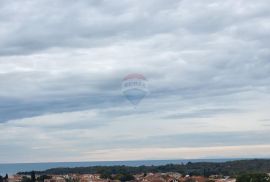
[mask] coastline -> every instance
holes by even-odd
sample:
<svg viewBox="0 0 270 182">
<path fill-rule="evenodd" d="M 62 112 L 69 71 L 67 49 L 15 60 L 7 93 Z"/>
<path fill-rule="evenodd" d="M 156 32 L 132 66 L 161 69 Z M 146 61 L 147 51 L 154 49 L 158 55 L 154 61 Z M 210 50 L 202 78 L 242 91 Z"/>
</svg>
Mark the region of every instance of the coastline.
<svg viewBox="0 0 270 182">
<path fill-rule="evenodd" d="M 181 163 L 185 164 L 189 162 L 223 162 L 240 160 L 244 160 L 246 159 L 234 158 L 227 158 L 229 159 L 223 158 L 225 159 L 191 159 L 159 160 L 150 160 L 118 161 L 106 161 L 74 162 L 52 162 L 30 163 L 18 163 L 0 164 L 0 174 L 6 174 L 13 175 L 19 172 L 28 171 L 40 171 L 52 168 L 65 167 L 79 167 L 98 166 L 109 166 L 122 165 L 135 167 L 145 165 L 145 166 L 149 166 L 153 165 L 154 166 L 170 164 L 181 164 Z M 255 158 L 250 158 L 253 159 Z"/>
</svg>

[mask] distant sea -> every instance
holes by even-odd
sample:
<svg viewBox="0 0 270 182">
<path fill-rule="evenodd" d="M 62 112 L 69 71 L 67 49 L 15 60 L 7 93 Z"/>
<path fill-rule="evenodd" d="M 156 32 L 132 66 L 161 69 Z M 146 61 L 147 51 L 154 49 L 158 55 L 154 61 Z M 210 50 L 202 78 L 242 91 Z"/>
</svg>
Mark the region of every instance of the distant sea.
<svg viewBox="0 0 270 182">
<path fill-rule="evenodd" d="M 186 160 L 149 160 L 127 161 L 111 161 L 89 162 L 63 162 L 41 163 L 22 163 L 4 164 L 0 164 L 0 175 L 5 175 L 6 173 L 10 175 L 11 175 L 15 174 L 19 172 L 32 171 L 41 171 L 52 168 L 65 167 L 79 167 L 98 166 L 113 166 L 118 165 L 135 166 L 139 166 L 143 165 L 148 166 L 155 165 L 155 166 L 159 165 L 174 164 L 179 164 L 183 163 L 185 164 L 189 162 L 224 162 L 228 161 L 239 160 L 240 159 L 193 159 L 189 160 L 185 159 Z"/>
</svg>

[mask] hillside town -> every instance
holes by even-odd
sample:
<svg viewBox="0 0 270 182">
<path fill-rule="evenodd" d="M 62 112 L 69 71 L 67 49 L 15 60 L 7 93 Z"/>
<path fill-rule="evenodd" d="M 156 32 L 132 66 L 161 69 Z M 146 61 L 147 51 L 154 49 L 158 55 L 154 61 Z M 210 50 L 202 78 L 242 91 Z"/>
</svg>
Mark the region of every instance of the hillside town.
<svg viewBox="0 0 270 182">
<path fill-rule="evenodd" d="M 208 177 L 200 176 L 195 176 L 183 175 L 179 173 L 174 172 L 170 172 L 168 173 L 155 173 L 141 174 L 133 175 L 133 179 L 128 180 L 126 181 L 137 182 L 236 182 L 236 178 L 231 178 L 228 176 L 212 175 Z M 32 180 L 33 176 L 29 176 L 17 175 L 12 176 L 6 181 L 9 182 L 32 182 L 36 181 L 51 182 L 112 182 L 125 181 L 127 180 L 107 179 L 103 179 L 100 174 L 69 174 L 67 175 L 50 175 L 46 176 L 46 179 L 44 179 L 40 180 L 42 176 L 36 176 L 34 180 L 33 178 Z"/>
<path fill-rule="evenodd" d="M 52 168 L 41 171 L 24 171 L 18 172 L 13 175 L 6 174 L 2 176 L 0 175 L 0 182 L 123 182 L 127 181 L 134 182 L 270 182 L 270 159 L 255 159 L 251 160 L 244 160 L 221 162 L 212 163 L 206 162 L 201 162 L 195 163 L 189 162 L 185 164 L 175 164 L 143 166 L 99 166 L 77 167 L 66 167 Z"/>
</svg>

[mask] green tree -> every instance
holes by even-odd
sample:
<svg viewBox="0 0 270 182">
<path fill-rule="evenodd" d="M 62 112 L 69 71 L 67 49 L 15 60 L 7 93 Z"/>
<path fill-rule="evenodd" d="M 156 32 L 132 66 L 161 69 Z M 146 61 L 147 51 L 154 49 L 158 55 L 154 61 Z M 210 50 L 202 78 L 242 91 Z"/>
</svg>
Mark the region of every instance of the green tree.
<svg viewBox="0 0 270 182">
<path fill-rule="evenodd" d="M 101 172 L 100 178 L 103 179 L 112 179 L 112 178 L 111 174 L 107 173 L 108 172 L 103 172 L 102 174 Z"/>
<path fill-rule="evenodd" d="M 8 182 L 8 175 L 7 173 L 3 179 L 4 182 Z"/>
<path fill-rule="evenodd" d="M 42 175 L 36 179 L 38 180 L 36 181 L 40 182 L 44 182 L 45 179 L 51 179 L 51 176 L 46 175 Z"/>
<path fill-rule="evenodd" d="M 237 177 L 237 181 L 235 182 L 270 182 L 270 179 L 268 175 L 263 173 L 253 173 L 251 174 L 244 174 Z"/>
<path fill-rule="evenodd" d="M 37 181 L 36 180 L 35 172 L 33 170 L 31 173 L 31 181 L 33 182 Z"/>
<path fill-rule="evenodd" d="M 130 174 L 119 174 L 117 175 L 112 179 L 117 180 L 118 180 L 122 182 L 130 181 L 134 180 L 134 176 Z"/>
<path fill-rule="evenodd" d="M 31 179 L 25 176 L 23 176 L 21 182 L 31 182 Z"/>
</svg>

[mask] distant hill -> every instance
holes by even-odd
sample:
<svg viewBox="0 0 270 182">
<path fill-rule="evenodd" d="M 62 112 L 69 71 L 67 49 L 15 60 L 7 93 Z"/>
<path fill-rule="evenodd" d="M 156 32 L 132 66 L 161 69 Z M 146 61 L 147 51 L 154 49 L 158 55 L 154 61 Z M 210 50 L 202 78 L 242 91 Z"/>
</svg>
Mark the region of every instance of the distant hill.
<svg viewBox="0 0 270 182">
<path fill-rule="evenodd" d="M 36 174 L 42 174 L 51 175 L 49 174 L 61 175 L 73 173 L 82 174 L 126 174 L 136 174 L 154 172 L 152 173 L 161 172 L 178 172 L 183 174 L 196 175 L 204 175 L 206 176 L 214 174 L 226 175 L 233 176 L 245 173 L 270 173 L 270 159 L 255 159 L 253 160 L 242 160 L 223 162 L 196 162 L 194 163 L 190 162 L 186 164 L 170 164 L 158 166 L 140 166 L 136 167 L 126 166 L 96 166 L 86 167 L 64 168 L 54 168 L 43 171 L 36 171 Z M 28 175 L 32 172 L 21 172 L 17 174 L 24 175 Z"/>
</svg>

